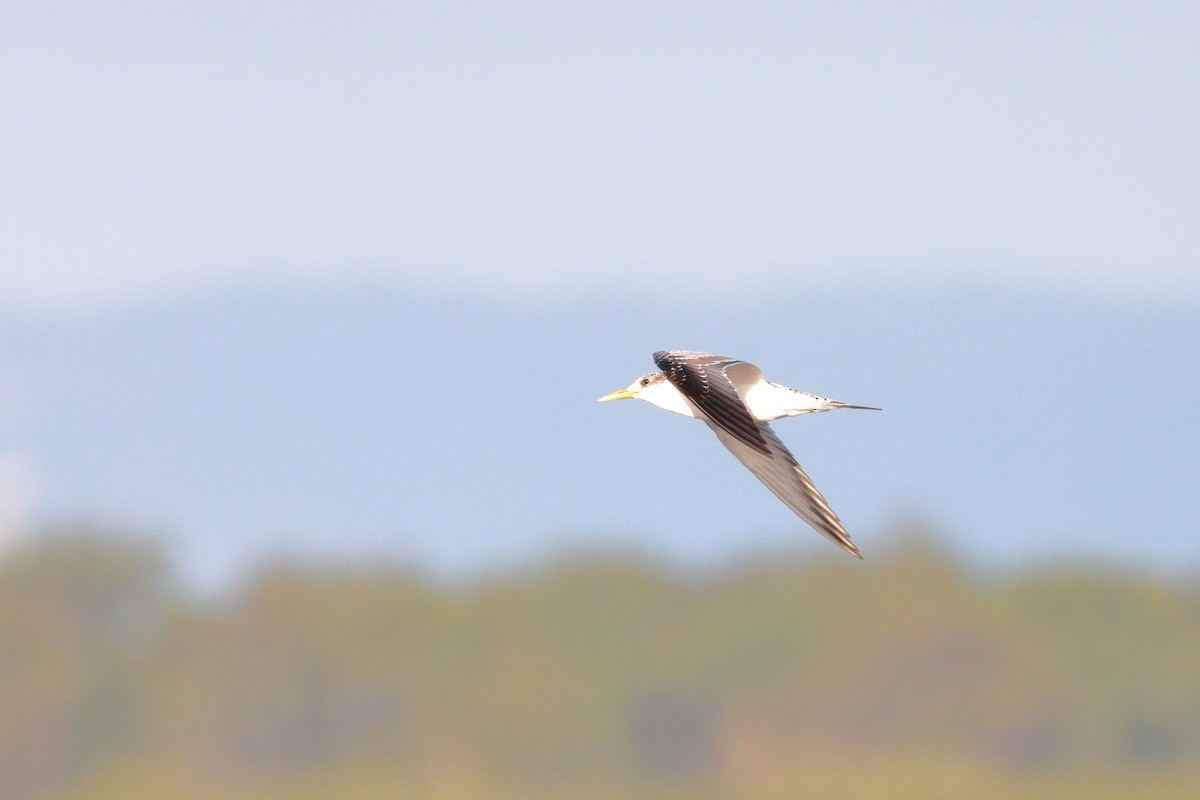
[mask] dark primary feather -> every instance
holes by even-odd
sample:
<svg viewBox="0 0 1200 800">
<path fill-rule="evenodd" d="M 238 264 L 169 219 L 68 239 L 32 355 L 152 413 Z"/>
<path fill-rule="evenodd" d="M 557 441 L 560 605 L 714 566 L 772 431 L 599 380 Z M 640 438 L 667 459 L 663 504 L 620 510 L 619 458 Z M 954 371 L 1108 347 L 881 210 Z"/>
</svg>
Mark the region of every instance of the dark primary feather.
<svg viewBox="0 0 1200 800">
<path fill-rule="evenodd" d="M 759 428 L 771 449 L 768 456 L 750 448 L 715 425 L 708 423 L 726 448 L 784 503 L 795 513 L 819 532 L 859 558 L 861 554 L 827 501 L 767 423 L 760 423 Z"/>
<path fill-rule="evenodd" d="M 746 363 L 739 360 L 717 355 L 684 351 L 658 351 L 653 354 L 654 360 L 668 380 L 714 424 L 758 452 L 768 456 L 771 451 L 755 420 L 750 413 L 726 371 L 729 367 Z"/>
</svg>

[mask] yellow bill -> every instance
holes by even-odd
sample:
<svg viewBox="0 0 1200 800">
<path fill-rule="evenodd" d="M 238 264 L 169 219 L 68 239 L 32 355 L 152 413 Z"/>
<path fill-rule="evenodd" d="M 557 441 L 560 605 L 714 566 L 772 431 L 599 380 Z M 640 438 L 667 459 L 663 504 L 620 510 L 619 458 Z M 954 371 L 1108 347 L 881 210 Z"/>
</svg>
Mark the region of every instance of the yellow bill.
<svg viewBox="0 0 1200 800">
<path fill-rule="evenodd" d="M 627 388 L 623 388 L 606 395 L 598 399 L 598 402 L 605 402 L 623 399 L 628 399 L 632 398 L 636 395 Z"/>
</svg>

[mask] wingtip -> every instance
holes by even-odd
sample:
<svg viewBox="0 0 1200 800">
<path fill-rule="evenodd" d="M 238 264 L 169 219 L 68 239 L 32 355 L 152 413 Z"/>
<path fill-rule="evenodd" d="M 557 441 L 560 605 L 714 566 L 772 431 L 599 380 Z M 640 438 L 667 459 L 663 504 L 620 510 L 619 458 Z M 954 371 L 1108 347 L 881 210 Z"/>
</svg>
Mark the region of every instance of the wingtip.
<svg viewBox="0 0 1200 800">
<path fill-rule="evenodd" d="M 843 530 L 840 536 L 837 537 L 836 542 L 846 551 L 862 561 L 863 557 L 857 545 L 850 539 L 848 534 Z"/>
</svg>

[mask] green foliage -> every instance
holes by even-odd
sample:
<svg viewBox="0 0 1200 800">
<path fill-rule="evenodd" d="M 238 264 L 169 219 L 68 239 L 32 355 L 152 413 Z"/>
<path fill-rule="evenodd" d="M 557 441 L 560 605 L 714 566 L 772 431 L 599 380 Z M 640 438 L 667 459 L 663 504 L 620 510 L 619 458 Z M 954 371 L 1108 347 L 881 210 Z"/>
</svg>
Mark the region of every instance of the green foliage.
<svg viewBox="0 0 1200 800">
<path fill-rule="evenodd" d="M 395 569 L 267 567 L 237 596 L 210 605 L 182 597 L 154 547 L 81 531 L 44 538 L 36 548 L 4 555 L 0 570 L 0 797 L 9 798 L 389 798 L 737 798 L 1179 797 L 1200 780 L 1200 592 L 1145 578 L 1093 571 L 1052 572 L 982 583 L 919 540 L 865 564 L 831 556 L 745 564 L 718 575 L 682 576 L 629 559 L 577 560 L 487 585 L 448 590 Z"/>
</svg>

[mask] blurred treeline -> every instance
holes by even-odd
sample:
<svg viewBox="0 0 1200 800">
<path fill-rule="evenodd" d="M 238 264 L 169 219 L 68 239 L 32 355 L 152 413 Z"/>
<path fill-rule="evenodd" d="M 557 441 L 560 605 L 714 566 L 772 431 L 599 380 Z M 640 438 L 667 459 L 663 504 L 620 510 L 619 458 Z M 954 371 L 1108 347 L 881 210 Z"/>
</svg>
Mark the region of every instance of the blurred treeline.
<svg viewBox="0 0 1200 800">
<path fill-rule="evenodd" d="M 1200 788 L 1200 588 L 1190 583 L 1084 568 L 979 580 L 920 538 L 861 563 L 839 553 L 758 561 L 703 575 L 682 574 L 633 558 L 580 558 L 469 586 L 445 587 L 389 566 L 267 566 L 232 595 L 200 602 L 185 595 L 156 547 L 130 539 L 61 532 L 0 556 L 0 798 L 287 798 L 889 798 L 1188 797 Z"/>
</svg>

